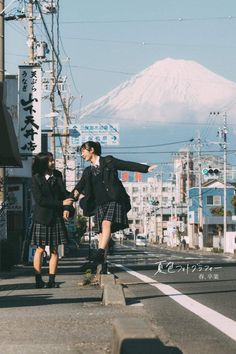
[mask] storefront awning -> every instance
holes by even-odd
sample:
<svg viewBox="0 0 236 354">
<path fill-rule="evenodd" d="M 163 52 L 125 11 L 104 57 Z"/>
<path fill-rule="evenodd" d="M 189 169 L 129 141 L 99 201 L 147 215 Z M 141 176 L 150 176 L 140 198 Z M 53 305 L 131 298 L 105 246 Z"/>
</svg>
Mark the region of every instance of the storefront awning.
<svg viewBox="0 0 236 354">
<path fill-rule="evenodd" d="M 14 128 L 12 118 L 5 105 L 0 100 L 0 167 L 22 167 L 22 163 L 21 158 L 19 152 L 17 139 Z"/>
</svg>

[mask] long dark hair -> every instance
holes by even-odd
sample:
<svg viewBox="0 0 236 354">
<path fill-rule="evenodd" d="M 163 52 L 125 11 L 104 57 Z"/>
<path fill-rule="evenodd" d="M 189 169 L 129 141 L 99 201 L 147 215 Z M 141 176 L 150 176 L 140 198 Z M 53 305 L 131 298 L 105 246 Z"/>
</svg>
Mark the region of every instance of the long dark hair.
<svg viewBox="0 0 236 354">
<path fill-rule="evenodd" d="M 94 153 L 98 156 L 102 155 L 101 154 L 101 146 L 99 142 L 90 141 L 86 141 L 88 142 L 83 143 L 80 148 L 79 150 L 81 153 L 83 149 L 85 149 L 89 151 L 90 151 L 92 147 L 94 149 Z"/>
<path fill-rule="evenodd" d="M 53 158 L 53 154 L 50 152 L 39 152 L 35 157 L 32 166 L 32 174 L 34 175 L 38 173 L 38 174 L 43 175 L 48 171 L 48 166 L 49 160 Z"/>
</svg>

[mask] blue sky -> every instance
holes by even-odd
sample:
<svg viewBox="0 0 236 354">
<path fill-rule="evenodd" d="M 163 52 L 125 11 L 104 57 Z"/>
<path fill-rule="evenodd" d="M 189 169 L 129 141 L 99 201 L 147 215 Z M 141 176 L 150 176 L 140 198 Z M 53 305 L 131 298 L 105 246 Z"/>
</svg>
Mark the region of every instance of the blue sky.
<svg viewBox="0 0 236 354">
<path fill-rule="evenodd" d="M 236 0 L 121 0 L 117 1 L 105 0 L 60 0 L 60 30 L 64 51 L 61 46 L 61 59 L 69 57 L 75 85 L 71 83 L 72 94 L 76 96 L 79 92 L 83 97 L 81 104 L 83 106 L 93 101 L 132 76 L 158 60 L 169 57 L 194 60 L 228 79 L 236 81 L 236 45 L 235 41 L 236 25 Z M 16 73 L 18 64 L 27 56 L 26 36 L 27 24 L 23 21 L 11 21 L 6 23 L 6 68 L 9 73 Z M 45 39 L 45 35 L 41 35 L 42 26 L 37 24 L 38 39 Z M 70 72 L 65 63 L 65 72 L 68 76 L 68 81 L 72 82 Z"/>
<path fill-rule="evenodd" d="M 235 40 L 236 26 L 236 0 L 121 0 L 117 1 L 105 0 L 60 0 L 60 33 L 61 37 L 60 56 L 64 66 L 63 73 L 67 75 L 71 90 L 71 94 L 76 98 L 73 105 L 75 111 L 105 94 L 132 76 L 159 60 L 169 57 L 179 59 L 194 60 L 216 73 L 228 79 L 236 82 L 236 44 Z M 6 25 L 6 71 L 11 74 L 17 73 L 17 66 L 26 59 L 28 50 L 26 45 L 27 25 L 26 21 L 8 21 Z M 194 137 L 187 130 L 184 138 L 175 132 L 162 137 L 160 142 L 167 141 L 186 140 Z M 46 40 L 45 33 L 42 26 L 38 20 L 36 27 L 37 40 Z M 70 57 L 70 67 L 66 61 L 66 57 Z M 10 0 L 6 0 L 6 5 L 10 3 Z M 11 7 L 15 7 L 17 1 Z M 156 162 L 155 156 L 152 162 Z"/>
</svg>

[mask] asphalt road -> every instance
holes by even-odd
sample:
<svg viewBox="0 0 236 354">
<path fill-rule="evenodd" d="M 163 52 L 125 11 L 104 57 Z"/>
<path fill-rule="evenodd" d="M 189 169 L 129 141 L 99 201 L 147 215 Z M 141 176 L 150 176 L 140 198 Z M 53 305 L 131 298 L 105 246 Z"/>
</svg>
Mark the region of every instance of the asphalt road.
<svg viewBox="0 0 236 354">
<path fill-rule="evenodd" d="M 164 343 L 172 343 L 185 354 L 225 354 L 236 354 L 236 259 L 229 256 L 209 254 L 201 254 L 193 252 L 178 252 L 156 247 L 135 247 L 130 241 L 122 245 L 116 243 L 114 254 L 108 258 L 112 264 L 111 268 L 119 277 L 120 281 L 124 283 L 127 303 L 133 306 L 143 306 L 156 326 Z"/>
</svg>

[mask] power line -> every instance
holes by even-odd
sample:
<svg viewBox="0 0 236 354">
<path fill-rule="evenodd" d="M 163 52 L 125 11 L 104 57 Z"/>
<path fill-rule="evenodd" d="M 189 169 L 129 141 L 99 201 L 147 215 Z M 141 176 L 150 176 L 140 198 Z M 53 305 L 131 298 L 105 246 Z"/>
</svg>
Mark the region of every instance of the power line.
<svg viewBox="0 0 236 354">
<path fill-rule="evenodd" d="M 183 22 L 214 21 L 226 21 L 235 20 L 236 16 L 232 16 L 230 15 L 228 16 L 208 17 L 198 17 L 194 18 L 194 17 L 190 18 L 184 17 L 173 18 L 145 19 L 130 19 L 110 20 L 88 20 L 68 21 L 64 21 L 60 23 L 62 24 L 89 24 L 94 23 L 99 24 L 103 24 L 108 23 L 106 24 L 115 23 L 145 23 L 166 22 Z"/>
<path fill-rule="evenodd" d="M 59 37 L 62 49 L 65 55 L 68 59 L 68 64 L 70 75 L 72 82 L 73 85 L 75 90 L 79 95 L 80 93 L 79 89 L 78 89 L 74 79 L 74 75 L 73 75 L 71 66 L 70 61 L 70 59 L 66 52 L 65 48 L 63 44 L 62 39 L 60 35 L 60 30 L 59 33 Z"/>
<path fill-rule="evenodd" d="M 169 43 L 153 42 L 148 40 L 130 41 L 119 40 L 95 38 L 83 37 L 76 37 L 72 36 L 68 37 L 67 36 L 62 38 L 66 39 L 84 41 L 94 42 L 101 43 L 122 44 L 127 45 L 136 45 L 145 47 L 146 46 L 171 46 L 171 47 L 175 46 L 179 48 L 180 46 L 183 47 L 205 47 L 210 48 L 208 47 L 225 48 L 235 48 L 235 46 L 231 45 L 221 45 L 209 43 L 210 44 L 199 44 L 179 43 Z"/>
<path fill-rule="evenodd" d="M 193 142 L 194 140 L 193 138 L 189 140 L 187 140 L 174 142 L 158 144 L 153 145 L 133 146 L 114 146 L 113 148 L 123 149 L 130 148 L 147 148 L 152 147 L 165 146 L 178 144 Z M 106 146 L 105 147 L 106 149 Z"/>
<path fill-rule="evenodd" d="M 176 151 L 109 151 L 109 153 L 120 154 L 176 154 Z M 210 151 L 205 151 L 201 152 L 201 155 L 208 155 L 210 153 L 222 153 L 222 151 L 218 150 L 208 150 Z M 236 153 L 236 148 L 235 150 L 228 150 L 228 152 Z M 113 146 L 112 149 L 114 148 Z"/>
</svg>

